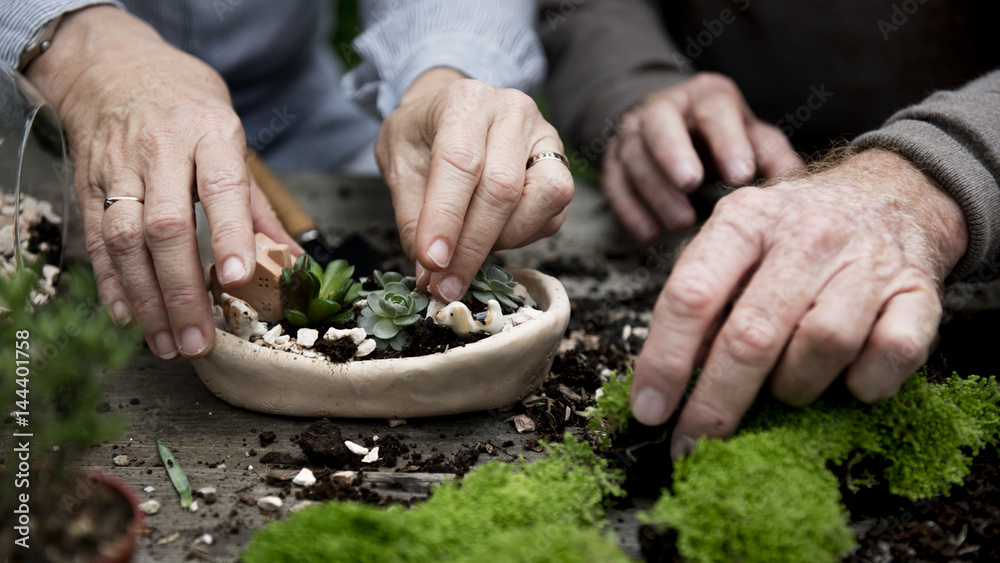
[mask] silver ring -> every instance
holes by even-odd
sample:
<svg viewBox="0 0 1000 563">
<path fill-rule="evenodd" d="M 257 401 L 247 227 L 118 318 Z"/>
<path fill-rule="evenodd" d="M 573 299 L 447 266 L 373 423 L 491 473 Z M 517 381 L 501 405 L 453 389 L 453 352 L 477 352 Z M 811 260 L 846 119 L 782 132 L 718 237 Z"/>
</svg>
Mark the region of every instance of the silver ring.
<svg viewBox="0 0 1000 563">
<path fill-rule="evenodd" d="M 526 165 L 526 169 L 530 169 L 534 165 L 542 160 L 551 159 L 557 160 L 563 163 L 568 168 L 570 168 L 569 162 L 565 156 L 559 153 L 551 151 L 546 151 L 534 155 L 529 158 Z"/>
<path fill-rule="evenodd" d="M 118 201 L 134 201 L 143 204 L 144 202 L 142 198 L 129 196 L 119 196 L 115 197 L 109 197 L 104 200 L 104 210 L 106 210 L 114 203 Z"/>
</svg>

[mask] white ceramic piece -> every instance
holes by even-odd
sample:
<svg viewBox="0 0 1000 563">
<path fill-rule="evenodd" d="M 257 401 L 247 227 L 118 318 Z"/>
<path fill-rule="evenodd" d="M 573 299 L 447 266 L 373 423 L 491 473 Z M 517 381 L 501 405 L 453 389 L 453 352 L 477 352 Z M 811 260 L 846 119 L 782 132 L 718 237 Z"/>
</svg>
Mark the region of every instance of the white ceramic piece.
<svg viewBox="0 0 1000 563">
<path fill-rule="evenodd" d="M 458 301 L 446 305 L 437 312 L 434 317 L 437 322 L 452 329 L 456 335 L 466 335 L 481 331 L 485 331 L 494 335 L 503 329 L 505 319 L 498 301 L 492 299 L 488 301 L 486 314 L 481 320 L 477 320 L 465 304 Z"/>
<path fill-rule="evenodd" d="M 510 269 L 510 273 L 529 290 L 542 313 L 538 318 L 510 330 L 464 346 L 454 348 L 445 353 L 419 357 L 353 361 L 337 365 L 321 358 L 309 358 L 263 346 L 256 346 L 229 333 L 217 330 L 215 345 L 209 354 L 192 362 L 200 378 L 215 395 L 235 406 L 268 413 L 290 416 L 400 419 L 444 415 L 503 407 L 519 400 L 538 388 L 546 376 L 569 320 L 570 304 L 564 288 L 557 279 L 529 269 Z"/>
<path fill-rule="evenodd" d="M 221 296 L 223 310 L 231 329 L 235 335 L 244 340 L 248 340 L 253 336 L 263 336 L 267 331 L 267 327 L 258 320 L 258 314 L 246 301 L 232 296 L 226 293 L 222 293 Z"/>
</svg>

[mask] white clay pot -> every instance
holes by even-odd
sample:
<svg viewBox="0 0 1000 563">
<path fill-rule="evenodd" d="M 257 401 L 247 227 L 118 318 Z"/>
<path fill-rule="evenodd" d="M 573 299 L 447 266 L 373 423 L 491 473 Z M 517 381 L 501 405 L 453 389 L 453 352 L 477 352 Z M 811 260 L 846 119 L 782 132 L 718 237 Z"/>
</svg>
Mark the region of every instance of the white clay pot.
<svg viewBox="0 0 1000 563">
<path fill-rule="evenodd" d="M 302 417 L 403 418 L 446 415 L 501 407 L 515 402 L 539 388 L 548 373 L 569 320 L 570 304 L 564 288 L 557 279 L 529 269 L 509 269 L 514 279 L 525 286 L 543 313 L 537 318 L 485 339 L 441 353 L 419 357 L 353 361 L 340 364 L 256 345 L 217 329 L 215 345 L 209 354 L 192 362 L 201 380 L 216 396 L 235 406 L 267 413 Z"/>
</svg>

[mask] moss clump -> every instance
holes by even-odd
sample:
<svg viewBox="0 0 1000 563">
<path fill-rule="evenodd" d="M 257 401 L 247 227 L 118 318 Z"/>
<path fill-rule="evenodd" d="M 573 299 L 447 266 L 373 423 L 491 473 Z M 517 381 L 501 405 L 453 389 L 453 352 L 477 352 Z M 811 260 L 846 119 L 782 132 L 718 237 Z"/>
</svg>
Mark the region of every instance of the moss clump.
<svg viewBox="0 0 1000 563">
<path fill-rule="evenodd" d="M 629 395 L 633 377 L 633 372 L 628 370 L 624 378 L 619 379 L 616 375 L 612 375 L 611 379 L 601 386 L 602 394 L 595 402 L 595 406 L 587 408 L 584 414 L 588 419 L 588 429 L 597 436 L 597 445 L 602 449 L 607 449 L 610 445 L 613 437 L 624 434 L 628 430 L 629 421 L 633 418 L 630 406 Z"/>
<path fill-rule="evenodd" d="M 837 561 L 853 543 L 835 477 L 826 468 L 827 461 L 837 464 L 875 457 L 887 465 L 883 475 L 865 475 L 857 483 L 867 487 L 883 481 L 892 493 L 915 500 L 941 494 L 947 495 L 952 485 L 961 484 L 973 457 L 986 445 L 996 445 L 1000 428 L 1000 408 L 996 378 L 951 376 L 943 385 L 929 384 L 923 371 L 910 379 L 893 399 L 869 406 L 854 401 L 838 404 L 820 402 L 805 409 L 792 409 L 772 403 L 759 405 L 750 413 L 738 435 L 726 442 L 700 439 L 694 452 L 675 464 L 673 491 L 666 491 L 651 511 L 642 516 L 645 522 L 678 530 L 678 552 L 693 561 L 737 560 L 744 561 Z"/>
<path fill-rule="evenodd" d="M 620 472 L 608 468 L 608 461 L 597 458 L 587 445 L 567 436 L 565 445 L 546 445 L 549 456 L 538 462 L 509 464 L 493 462 L 476 469 L 460 481 L 448 481 L 436 488 L 428 501 L 408 511 L 397 506 L 386 509 L 352 503 L 330 503 L 303 511 L 258 532 L 241 559 L 245 561 L 390 561 L 407 562 L 446 561 L 628 561 L 601 530 L 606 500 L 611 496 L 622 496 Z"/>
</svg>

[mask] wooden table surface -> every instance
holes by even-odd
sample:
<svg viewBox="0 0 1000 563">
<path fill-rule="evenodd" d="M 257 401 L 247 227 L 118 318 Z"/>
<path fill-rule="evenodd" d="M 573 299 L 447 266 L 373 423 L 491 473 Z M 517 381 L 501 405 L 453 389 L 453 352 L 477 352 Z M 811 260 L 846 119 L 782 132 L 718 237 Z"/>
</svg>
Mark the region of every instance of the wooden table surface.
<svg viewBox="0 0 1000 563">
<path fill-rule="evenodd" d="M 267 452 L 301 453 L 291 441 L 306 429 L 314 420 L 267 415 L 230 406 L 213 395 L 198 378 L 190 362 L 184 359 L 163 363 L 144 348 L 114 382 L 107 399 L 112 409 L 124 412 L 128 418 L 128 429 L 120 438 L 90 450 L 81 461 L 82 465 L 113 475 L 134 488 L 141 500 L 157 499 L 163 508 L 146 519 L 147 533 L 140 539 L 136 561 L 179 561 L 188 558 L 215 561 L 235 561 L 255 530 L 286 513 L 292 501 L 278 513 L 267 513 L 239 501 L 237 491 L 258 497 L 278 491 L 264 483 L 260 475 L 274 470 L 257 461 Z M 560 235 L 505 255 L 507 265 L 533 267 L 549 258 L 578 256 L 585 264 L 609 266 L 609 276 L 601 281 L 580 278 L 563 280 L 571 297 L 617 299 L 641 288 L 662 283 L 665 271 L 639 276 L 648 253 L 664 252 L 664 247 L 639 248 L 632 245 L 610 215 L 595 186 L 579 185 L 566 225 Z M 398 239 L 387 190 L 379 181 L 312 175 L 284 176 L 289 188 L 319 220 L 322 229 L 334 240 L 351 232 L 361 232 L 385 254 L 399 254 Z M 412 419 L 402 426 L 390 429 L 386 420 L 334 420 L 346 436 L 404 435 L 404 443 L 417 445 L 426 454 L 432 450 L 450 456 L 465 444 L 514 442 L 514 446 L 499 449 L 498 457 L 481 456 L 479 463 L 494 459 L 533 458 L 540 455 L 523 447 L 527 434 L 519 435 L 507 415 L 493 411 L 429 419 Z M 193 513 L 182 511 L 163 467 L 153 467 L 159 462 L 154 437 L 157 432 L 173 451 L 194 488 L 216 487 L 218 501 Z M 397 473 L 385 468 L 368 474 L 366 483 L 385 496 L 403 497 L 423 494 L 446 475 L 426 473 Z M 627 553 L 637 555 L 635 509 L 610 513 Z M 258 433 L 272 431 L 278 439 L 268 447 L 260 447 Z M 129 456 L 129 466 L 115 466 L 111 460 L 122 453 Z M 398 258 L 387 263 L 387 268 L 413 268 Z M 198 540 L 205 534 L 213 536 L 211 546 Z M 82 247 L 70 247 L 69 253 L 83 255 Z M 606 265 L 608 255 L 615 259 Z"/>
</svg>

